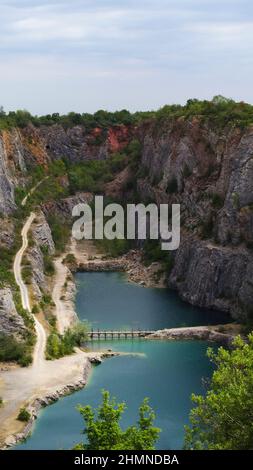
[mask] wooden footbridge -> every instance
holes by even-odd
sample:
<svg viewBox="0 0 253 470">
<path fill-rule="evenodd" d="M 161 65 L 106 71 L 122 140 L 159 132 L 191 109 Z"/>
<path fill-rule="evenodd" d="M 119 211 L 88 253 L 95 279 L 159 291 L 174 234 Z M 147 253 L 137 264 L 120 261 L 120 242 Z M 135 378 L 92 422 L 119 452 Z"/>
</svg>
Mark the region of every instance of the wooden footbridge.
<svg viewBox="0 0 253 470">
<path fill-rule="evenodd" d="M 147 330 L 134 330 L 134 329 L 126 331 L 122 330 L 103 330 L 97 329 L 99 330 L 92 330 L 88 332 L 88 336 L 90 340 L 109 339 L 111 340 L 116 339 L 126 339 L 141 338 L 152 334 L 156 332 L 155 331 Z"/>
</svg>

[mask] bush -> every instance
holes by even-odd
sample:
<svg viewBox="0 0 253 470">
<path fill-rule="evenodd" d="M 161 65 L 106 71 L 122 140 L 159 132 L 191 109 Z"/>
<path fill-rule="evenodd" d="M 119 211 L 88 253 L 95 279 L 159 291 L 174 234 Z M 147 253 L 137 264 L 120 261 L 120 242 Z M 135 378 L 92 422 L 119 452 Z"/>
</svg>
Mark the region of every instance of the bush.
<svg viewBox="0 0 253 470">
<path fill-rule="evenodd" d="M 74 354 L 74 347 L 81 347 L 88 339 L 87 333 L 88 331 L 88 324 L 80 322 L 67 330 L 64 335 L 60 335 L 54 328 L 52 333 L 48 337 L 47 342 L 46 353 L 46 357 L 48 360 L 57 359 L 64 356 Z"/>
<path fill-rule="evenodd" d="M 128 252 L 131 247 L 132 244 L 130 240 L 124 239 L 119 239 L 109 240 L 105 238 L 102 240 L 96 240 L 94 241 L 97 248 L 103 252 L 104 252 L 113 258 L 116 258 Z"/>
<path fill-rule="evenodd" d="M 23 267 L 22 268 L 22 276 L 25 283 L 26 284 L 31 284 L 32 280 L 32 271 L 31 266 L 25 266 Z"/>
<path fill-rule="evenodd" d="M 19 342 L 12 336 L 8 336 L 3 333 L 0 333 L 0 361 L 11 361 L 9 362 L 15 361 L 19 362 L 25 354 L 26 350 L 26 347 L 24 342 Z"/>
<path fill-rule="evenodd" d="M 76 258 L 74 254 L 72 253 L 68 253 L 64 259 L 63 261 L 65 263 L 63 264 L 72 265 L 76 264 Z"/>
<path fill-rule="evenodd" d="M 38 305 L 34 305 L 32 308 L 32 313 L 34 314 L 38 314 L 40 311 L 40 309 Z"/>
<path fill-rule="evenodd" d="M 148 266 L 154 262 L 158 262 L 162 263 L 163 267 L 164 270 L 168 273 L 170 272 L 174 264 L 174 262 L 171 253 L 161 249 L 161 246 L 160 241 L 156 240 L 146 240 L 144 243 L 142 255 L 143 255 L 143 259 L 144 265 Z"/>
<path fill-rule="evenodd" d="M 55 268 L 52 257 L 50 255 L 46 254 L 43 256 L 44 268 L 44 272 L 46 276 L 53 276 L 55 273 Z"/>
<path fill-rule="evenodd" d="M 31 416 L 30 412 L 25 408 L 21 408 L 18 415 L 17 419 L 22 422 L 28 422 L 30 420 Z"/>
<path fill-rule="evenodd" d="M 213 232 L 213 219 L 211 215 L 210 215 L 207 219 L 202 222 L 201 227 L 201 232 L 200 234 L 203 239 L 207 239 L 212 238 Z"/>
<path fill-rule="evenodd" d="M 190 177 L 192 175 L 192 171 L 187 164 L 185 164 L 183 170 L 183 176 L 186 178 Z"/>
<path fill-rule="evenodd" d="M 177 192 L 178 190 L 178 185 L 176 177 L 172 177 L 168 182 L 166 190 L 167 193 L 172 194 Z"/>
<path fill-rule="evenodd" d="M 70 235 L 70 230 L 71 232 L 70 226 L 64 220 L 59 217 L 55 215 L 51 216 L 49 216 L 47 221 L 48 221 L 52 234 L 53 239 L 55 244 L 56 251 L 61 253 L 64 252 L 67 243 L 68 243 Z"/>
<path fill-rule="evenodd" d="M 224 204 L 224 198 L 218 193 L 213 193 L 212 196 L 212 203 L 213 207 L 217 208 L 218 209 L 222 208 Z"/>
</svg>

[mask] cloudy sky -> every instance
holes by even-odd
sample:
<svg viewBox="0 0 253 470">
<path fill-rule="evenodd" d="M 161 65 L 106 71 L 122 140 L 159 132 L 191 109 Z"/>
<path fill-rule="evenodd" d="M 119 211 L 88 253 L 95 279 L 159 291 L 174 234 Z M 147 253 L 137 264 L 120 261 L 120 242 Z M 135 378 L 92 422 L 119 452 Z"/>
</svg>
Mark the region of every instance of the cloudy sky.
<svg viewBox="0 0 253 470">
<path fill-rule="evenodd" d="M 0 0 L 0 78 L 1 82 L 0 101 L 6 110 L 25 108 L 36 114 L 76 111 L 81 112 L 92 112 L 102 108 L 110 110 L 126 108 L 133 110 L 155 109 L 167 103 L 183 103 L 189 98 L 211 98 L 215 93 L 253 103 L 253 88 L 252 84 L 253 70 L 253 0 L 44 0 Z"/>
</svg>

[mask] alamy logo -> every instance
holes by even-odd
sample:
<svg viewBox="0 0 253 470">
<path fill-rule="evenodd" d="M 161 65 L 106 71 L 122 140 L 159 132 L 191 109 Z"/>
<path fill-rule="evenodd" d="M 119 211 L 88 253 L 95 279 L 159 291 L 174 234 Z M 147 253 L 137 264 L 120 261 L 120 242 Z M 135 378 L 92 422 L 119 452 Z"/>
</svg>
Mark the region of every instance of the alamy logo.
<svg viewBox="0 0 253 470">
<path fill-rule="evenodd" d="M 146 206 L 143 204 L 127 204 L 126 208 L 116 203 L 108 204 L 104 206 L 104 200 L 103 196 L 95 196 L 94 201 L 94 211 L 88 204 L 82 203 L 73 207 L 72 216 L 77 218 L 72 227 L 72 235 L 76 240 L 89 239 L 87 240 L 97 239 L 97 240 L 106 238 L 110 240 L 117 239 L 140 240 L 152 239 L 161 241 L 161 249 L 171 251 L 178 249 L 180 242 L 180 204 L 173 204 L 170 209 L 169 204 L 160 204 L 159 206 L 153 203 Z"/>
</svg>

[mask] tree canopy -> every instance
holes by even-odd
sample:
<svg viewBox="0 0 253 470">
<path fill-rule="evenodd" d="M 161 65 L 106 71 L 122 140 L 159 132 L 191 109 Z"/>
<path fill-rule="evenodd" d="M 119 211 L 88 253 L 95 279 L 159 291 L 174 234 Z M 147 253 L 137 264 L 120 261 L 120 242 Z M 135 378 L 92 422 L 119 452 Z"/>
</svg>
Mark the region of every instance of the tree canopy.
<svg viewBox="0 0 253 470">
<path fill-rule="evenodd" d="M 149 405 L 147 397 L 139 407 L 139 418 L 137 424 L 131 426 L 124 430 L 120 426 L 119 422 L 126 408 L 125 402 L 117 404 L 114 398 L 111 398 L 108 391 L 102 391 L 102 403 L 98 408 L 93 410 L 90 406 L 79 406 L 78 409 L 84 419 L 85 427 L 83 433 L 86 437 L 87 441 L 79 444 L 74 448 L 80 450 L 154 450 L 154 446 L 159 436 L 160 429 L 153 426 L 155 417 L 155 413 Z"/>
<path fill-rule="evenodd" d="M 253 334 L 250 333 L 247 344 L 239 336 L 234 342 L 234 347 L 231 351 L 220 347 L 217 353 L 210 349 L 207 351 L 210 358 L 215 364 L 217 368 L 214 372 L 211 380 L 210 387 L 205 396 L 199 396 L 193 395 L 192 399 L 196 406 L 190 413 L 190 418 L 191 426 L 186 426 L 186 432 L 185 445 L 186 449 L 192 449 L 201 450 L 205 449 L 212 450 L 240 450 L 253 449 Z"/>
<path fill-rule="evenodd" d="M 253 105 L 243 102 L 238 102 L 220 95 L 216 95 L 212 100 L 207 100 L 189 99 L 185 105 L 176 104 L 166 105 L 156 111 L 136 112 L 132 113 L 124 109 L 119 111 L 111 112 L 104 110 L 99 110 L 93 114 L 87 113 L 77 113 L 72 111 L 65 115 L 55 113 L 42 116 L 34 116 L 25 110 L 12 111 L 7 114 L 0 105 L 0 129 L 4 129 L 14 127 L 24 127 L 31 123 L 35 126 L 51 126 L 56 124 L 60 124 L 65 128 L 69 128 L 78 125 L 82 125 L 88 131 L 98 127 L 107 130 L 110 126 L 123 125 L 136 125 L 142 121 L 152 119 L 157 120 L 158 124 L 164 120 L 174 120 L 179 118 L 190 119 L 196 116 L 201 120 L 221 129 L 229 125 L 237 126 L 243 128 L 253 124 Z"/>
</svg>

